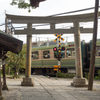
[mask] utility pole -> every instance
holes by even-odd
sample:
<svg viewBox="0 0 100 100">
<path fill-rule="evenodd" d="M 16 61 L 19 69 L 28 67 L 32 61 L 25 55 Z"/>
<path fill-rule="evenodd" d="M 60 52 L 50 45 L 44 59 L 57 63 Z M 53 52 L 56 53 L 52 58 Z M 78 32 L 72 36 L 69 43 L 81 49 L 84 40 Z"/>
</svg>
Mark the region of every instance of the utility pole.
<svg viewBox="0 0 100 100">
<path fill-rule="evenodd" d="M 66 37 L 65 47 L 66 45 L 67 47 L 68 41 L 68 37 Z"/>
<path fill-rule="evenodd" d="M 98 18 L 98 10 L 99 4 L 99 0 L 95 0 L 95 9 L 94 22 L 93 36 L 92 44 L 92 48 L 90 62 L 90 66 L 89 73 L 89 77 L 88 90 L 93 90 L 93 83 L 94 75 L 95 65 L 95 61 L 96 47 L 97 36 L 97 32 Z"/>
<path fill-rule="evenodd" d="M 13 27 L 11 23 L 11 36 L 13 36 Z"/>
<path fill-rule="evenodd" d="M 7 23 L 6 10 L 5 11 L 5 33 L 9 34 L 9 35 L 13 36 L 13 28 L 12 23 L 10 23 L 11 25 L 9 29 L 9 26 L 7 24 L 10 22 Z M 8 19 L 8 21 L 9 21 L 9 20 Z"/>
<path fill-rule="evenodd" d="M 5 11 L 5 33 L 7 33 L 7 20 L 6 13 L 6 9 Z"/>
</svg>

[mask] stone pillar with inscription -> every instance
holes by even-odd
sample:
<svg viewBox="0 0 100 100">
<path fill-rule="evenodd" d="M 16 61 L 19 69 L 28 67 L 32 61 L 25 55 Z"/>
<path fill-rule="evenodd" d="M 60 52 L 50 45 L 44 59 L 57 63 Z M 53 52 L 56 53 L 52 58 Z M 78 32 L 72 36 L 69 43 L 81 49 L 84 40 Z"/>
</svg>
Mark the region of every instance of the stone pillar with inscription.
<svg viewBox="0 0 100 100">
<path fill-rule="evenodd" d="M 81 51 L 81 47 L 80 34 L 79 22 L 74 22 L 74 33 L 75 47 L 75 58 L 76 72 L 76 77 L 73 78 L 73 83 L 71 83 L 72 86 L 79 87 L 83 87 L 87 86 L 86 82 L 87 82 L 86 78 L 83 78 L 82 67 L 82 62 Z"/>
<path fill-rule="evenodd" d="M 28 23 L 27 26 L 27 42 L 26 55 L 26 65 L 25 74 L 25 78 L 23 78 L 23 82 L 20 84 L 23 86 L 34 86 L 33 79 L 30 77 L 31 73 L 31 54 L 32 40 L 32 23 Z"/>
</svg>

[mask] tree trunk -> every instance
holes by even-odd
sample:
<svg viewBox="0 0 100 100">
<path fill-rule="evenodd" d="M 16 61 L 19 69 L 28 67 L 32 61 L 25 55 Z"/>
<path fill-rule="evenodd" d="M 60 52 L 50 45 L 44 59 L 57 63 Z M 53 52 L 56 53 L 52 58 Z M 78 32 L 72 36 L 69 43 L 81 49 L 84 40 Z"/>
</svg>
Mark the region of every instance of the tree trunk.
<svg viewBox="0 0 100 100">
<path fill-rule="evenodd" d="M 18 76 L 17 67 L 15 65 L 15 70 L 14 77 L 17 78 Z"/>
</svg>

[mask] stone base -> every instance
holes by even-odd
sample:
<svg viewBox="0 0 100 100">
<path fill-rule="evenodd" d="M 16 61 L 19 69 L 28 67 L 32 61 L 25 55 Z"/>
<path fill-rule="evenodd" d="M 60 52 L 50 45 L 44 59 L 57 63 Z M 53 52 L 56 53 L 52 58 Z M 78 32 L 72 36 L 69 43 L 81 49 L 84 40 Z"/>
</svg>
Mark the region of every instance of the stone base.
<svg viewBox="0 0 100 100">
<path fill-rule="evenodd" d="M 6 90 L 9 91 L 9 87 L 8 89 L 7 85 L 3 85 L 3 86 L 2 90 Z"/>
<path fill-rule="evenodd" d="M 23 78 L 23 82 L 21 82 L 21 86 L 34 86 L 34 84 L 32 78 Z"/>
<path fill-rule="evenodd" d="M 89 85 L 85 83 L 87 83 L 87 79 L 85 78 L 80 78 L 74 77 L 73 79 L 73 83 L 71 83 L 72 86 L 77 87 L 87 87 Z"/>
<path fill-rule="evenodd" d="M 5 99 L 1 94 L 0 96 L 0 100 L 5 100 Z"/>
</svg>

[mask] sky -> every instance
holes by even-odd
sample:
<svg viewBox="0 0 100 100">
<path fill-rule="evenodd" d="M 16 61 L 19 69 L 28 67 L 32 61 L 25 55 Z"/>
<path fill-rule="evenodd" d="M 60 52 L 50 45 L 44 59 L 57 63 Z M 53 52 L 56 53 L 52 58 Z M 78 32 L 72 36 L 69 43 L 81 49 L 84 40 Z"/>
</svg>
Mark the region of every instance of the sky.
<svg viewBox="0 0 100 100">
<path fill-rule="evenodd" d="M 95 0 L 47 0 L 43 2 L 40 3 L 38 8 L 34 9 L 33 8 L 29 14 L 28 9 L 20 9 L 16 7 L 18 6 L 11 6 L 10 4 L 12 0 L 0 0 L 0 25 L 4 23 L 5 21 L 5 9 L 7 14 L 17 15 L 32 16 L 47 16 L 61 13 L 73 11 L 87 8 L 94 7 L 95 5 Z M 46 39 L 49 38 L 49 40 L 57 38 L 53 35 L 36 35 L 36 34 L 32 36 L 32 41 L 36 41 L 36 37 L 38 41 L 40 37 L 41 42 L 42 41 L 48 40 Z M 82 34 L 81 37 L 81 41 L 84 40 L 87 42 L 89 42 L 92 38 L 92 33 L 90 34 Z M 74 41 L 74 35 L 72 34 L 64 34 L 62 37 L 69 42 Z M 55 27 L 57 28 L 67 28 L 73 26 L 72 24 L 60 24 Z M 26 43 L 26 36 L 24 35 L 15 35 L 13 36 L 21 40 L 25 43 Z M 88 27 L 92 28 L 93 27 L 93 23 L 91 22 L 87 23 L 80 23 L 80 26 L 84 27 Z M 82 14 L 94 12 L 94 10 L 87 10 L 89 11 L 84 11 L 76 13 L 71 13 L 70 15 L 78 14 Z M 99 38 L 100 40 L 100 21 L 99 19 L 98 26 L 98 33 L 97 38 Z M 34 27 L 38 29 L 42 28 L 46 29 L 50 26 L 43 26 L 45 27 L 41 26 L 43 27 Z M 16 25 L 15 24 L 12 26 L 16 27 L 23 26 L 27 26 L 25 25 L 18 25 L 20 24 Z M 0 26 L 0 30 L 5 30 L 5 26 L 3 25 L 4 26 Z"/>
</svg>

